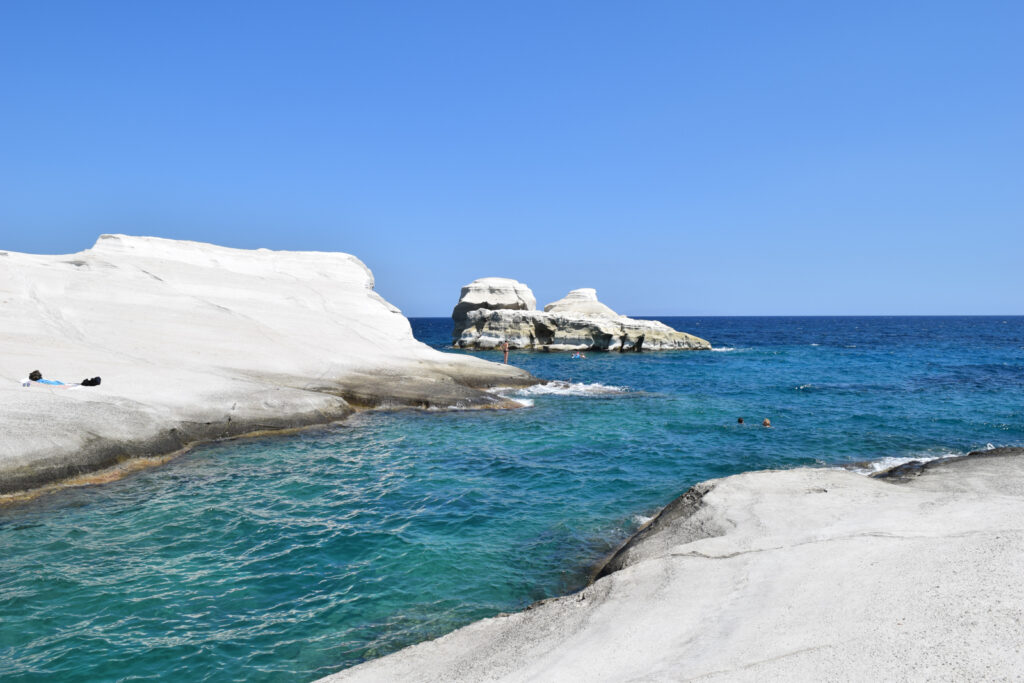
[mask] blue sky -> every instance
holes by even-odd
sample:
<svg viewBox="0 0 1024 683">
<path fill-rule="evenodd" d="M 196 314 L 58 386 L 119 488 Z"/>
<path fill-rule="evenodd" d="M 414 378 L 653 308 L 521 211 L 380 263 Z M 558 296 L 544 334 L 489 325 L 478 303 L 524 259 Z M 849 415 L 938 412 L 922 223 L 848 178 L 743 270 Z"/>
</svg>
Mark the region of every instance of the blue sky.
<svg viewBox="0 0 1024 683">
<path fill-rule="evenodd" d="M 410 315 L 448 315 L 463 284 L 483 276 L 511 276 L 531 285 L 541 305 L 576 287 L 592 286 L 613 309 L 632 314 L 1022 314 L 1024 285 L 1024 3 L 1014 2 L 336 2 L 189 2 L 5 3 L 0 10 L 0 249 L 63 254 L 87 248 L 101 232 L 144 234 L 248 247 L 354 252 L 374 270 L 380 292 Z"/>
</svg>

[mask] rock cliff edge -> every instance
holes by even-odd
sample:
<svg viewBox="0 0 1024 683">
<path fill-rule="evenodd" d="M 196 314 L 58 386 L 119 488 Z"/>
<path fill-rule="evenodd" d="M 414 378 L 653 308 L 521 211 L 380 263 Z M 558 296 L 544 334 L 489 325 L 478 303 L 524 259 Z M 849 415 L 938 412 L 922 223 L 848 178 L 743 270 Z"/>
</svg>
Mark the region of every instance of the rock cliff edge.
<svg viewBox="0 0 1024 683">
<path fill-rule="evenodd" d="M 342 253 L 241 250 L 201 243 L 103 234 L 92 248 L 73 255 L 53 256 L 0 252 L 0 444 L 0 494 L 29 489 L 139 457 L 168 454 L 196 441 L 329 422 L 362 407 L 479 407 L 508 405 L 485 388 L 531 384 L 538 381 L 522 370 L 469 357 L 438 352 L 414 340 L 408 320 L 373 290 L 373 275 L 357 257 Z M 47 378 L 76 382 L 86 377 L 102 376 L 102 386 L 67 388 L 19 384 L 36 368 Z"/>
<path fill-rule="evenodd" d="M 918 468 L 901 485 L 828 468 L 754 472 L 703 482 L 668 506 L 610 560 L 601 577 L 578 593 L 539 603 L 524 611 L 478 621 L 452 633 L 326 678 L 332 683 L 374 681 L 679 681 L 799 681 L 1018 680 L 1024 668 L 1024 583 L 1024 448 L 999 451 Z"/>
</svg>

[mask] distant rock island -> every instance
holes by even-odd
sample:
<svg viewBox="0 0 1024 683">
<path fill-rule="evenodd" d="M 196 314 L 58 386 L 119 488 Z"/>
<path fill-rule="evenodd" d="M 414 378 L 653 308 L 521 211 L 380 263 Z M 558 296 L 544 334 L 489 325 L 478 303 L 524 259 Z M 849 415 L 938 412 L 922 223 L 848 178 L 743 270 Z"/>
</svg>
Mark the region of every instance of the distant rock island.
<svg viewBox="0 0 1024 683">
<path fill-rule="evenodd" d="M 478 279 L 462 288 L 460 298 L 452 313 L 454 325 L 452 344 L 460 348 L 484 350 L 497 349 L 505 340 L 511 348 L 557 351 L 582 350 L 625 351 L 658 350 L 707 350 L 712 347 L 708 341 L 684 332 L 679 332 L 658 321 L 638 320 L 620 315 L 598 300 L 595 289 L 589 288 L 575 289 L 559 300 L 545 306 L 543 311 L 537 310 L 535 297 L 529 287 L 513 279 L 492 277 Z"/>
</svg>

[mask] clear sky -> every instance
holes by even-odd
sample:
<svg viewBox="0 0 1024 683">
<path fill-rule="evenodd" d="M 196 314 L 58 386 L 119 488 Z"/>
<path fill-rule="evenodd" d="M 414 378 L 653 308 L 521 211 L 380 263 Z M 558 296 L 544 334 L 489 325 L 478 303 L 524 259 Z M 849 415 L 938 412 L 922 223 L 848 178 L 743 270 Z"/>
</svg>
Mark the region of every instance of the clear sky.
<svg viewBox="0 0 1024 683">
<path fill-rule="evenodd" d="M 773 1 L 513 2 L 134 2 L 5 2 L 0 8 L 0 249 L 64 254 L 88 248 L 102 232 L 155 235 L 250 248 L 333 250 L 355 253 L 375 271 L 378 291 L 410 315 L 449 315 L 462 285 L 480 276 L 509 276 L 530 284 L 542 305 L 577 287 L 596 287 L 601 299 L 620 312 L 635 314 L 1024 314 L 1024 2 L 777 2 Z"/>
</svg>

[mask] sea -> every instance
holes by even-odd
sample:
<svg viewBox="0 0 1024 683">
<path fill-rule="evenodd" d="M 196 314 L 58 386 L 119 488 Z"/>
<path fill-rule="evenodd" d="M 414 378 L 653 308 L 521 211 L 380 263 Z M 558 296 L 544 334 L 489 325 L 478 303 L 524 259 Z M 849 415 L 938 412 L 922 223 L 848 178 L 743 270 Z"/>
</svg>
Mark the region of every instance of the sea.
<svg viewBox="0 0 1024 683">
<path fill-rule="evenodd" d="M 999 446 L 1024 445 L 1024 317 L 661 317 L 662 322 L 712 341 L 710 352 L 587 353 L 583 360 L 564 353 L 512 351 L 509 362 L 552 382 L 546 385 L 503 392 L 523 406 L 514 411 L 368 411 L 337 424 L 288 436 L 230 441 L 203 446 L 166 464 L 107 484 L 66 489 L 24 504 L 0 508 L 0 681 L 308 681 L 489 617 L 583 588 L 592 570 L 658 510 L 697 482 L 757 469 L 842 468 L 864 475 L 907 460 L 941 458 Z M 452 354 L 450 319 L 412 319 L 417 339 Z M 498 352 L 478 352 L 483 359 L 500 360 Z"/>
</svg>

